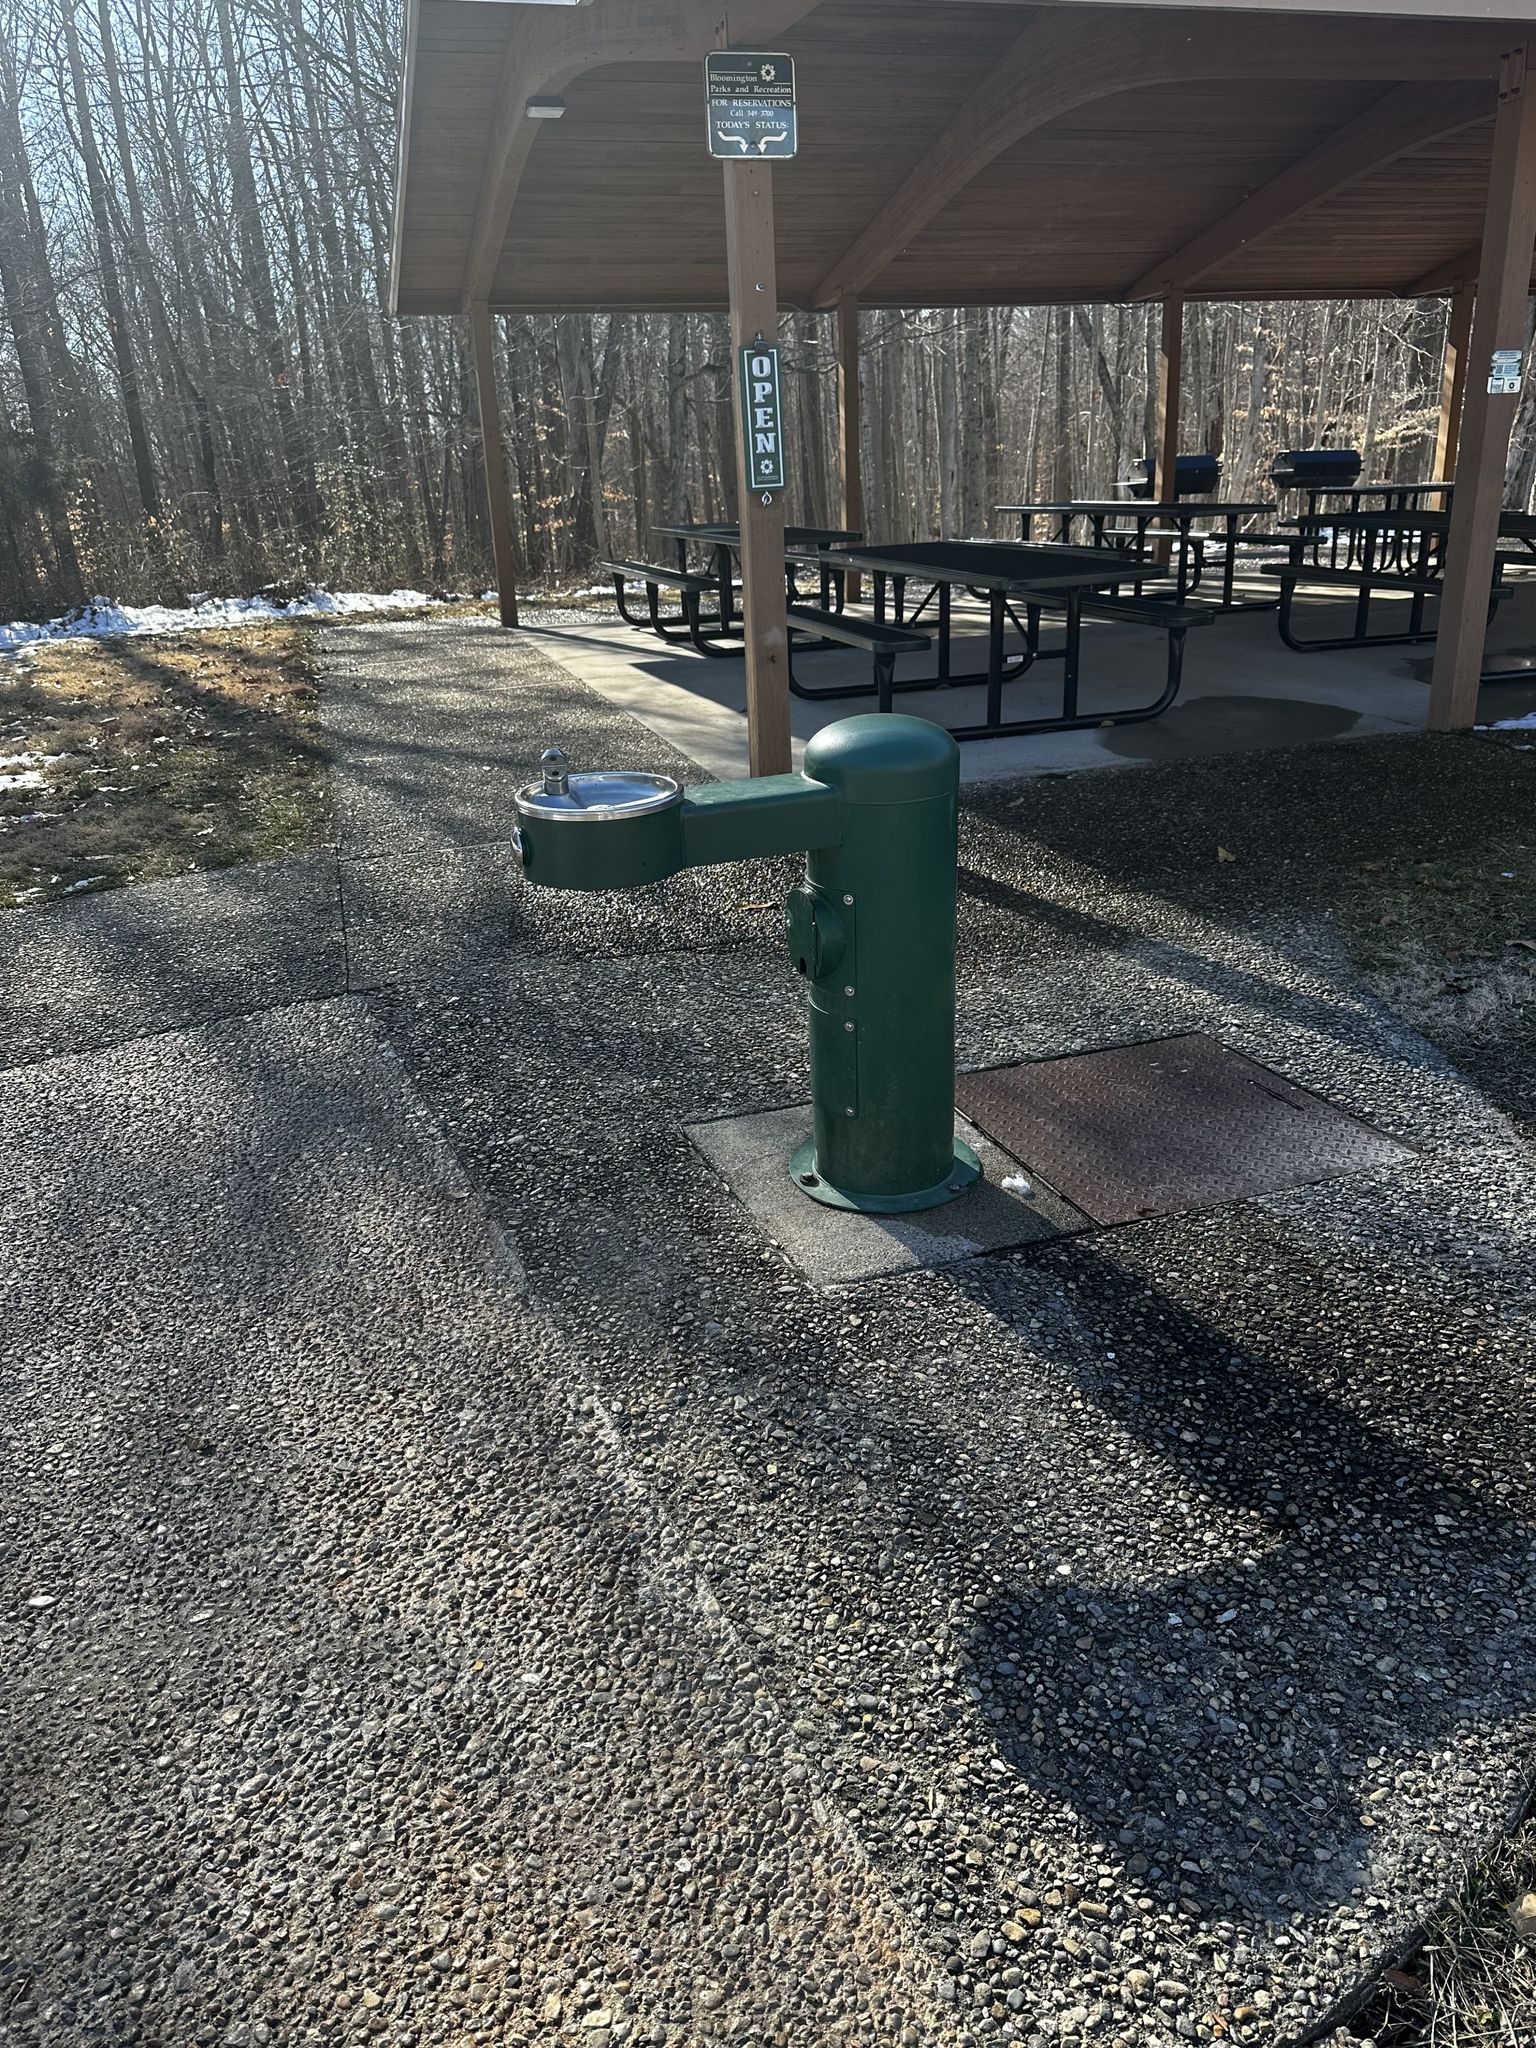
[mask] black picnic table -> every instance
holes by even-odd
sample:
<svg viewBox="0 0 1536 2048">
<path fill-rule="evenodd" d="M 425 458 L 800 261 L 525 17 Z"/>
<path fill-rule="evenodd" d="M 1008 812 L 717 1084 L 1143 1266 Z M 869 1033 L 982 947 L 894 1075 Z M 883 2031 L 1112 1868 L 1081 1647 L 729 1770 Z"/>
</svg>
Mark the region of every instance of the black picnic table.
<svg viewBox="0 0 1536 2048">
<path fill-rule="evenodd" d="M 1238 529 L 1243 519 L 1275 513 L 1277 507 L 1270 502 L 1206 501 L 1181 500 L 1168 502 L 1120 498 L 1095 500 L 1087 499 L 996 505 L 993 512 L 1019 516 L 1021 542 L 1031 543 L 1036 516 L 1055 519 L 1055 544 L 1070 544 L 1073 523 L 1086 519 L 1094 546 L 1112 545 L 1107 532 L 1111 521 L 1133 520 L 1135 527 L 1134 550 L 1145 557 L 1151 527 L 1176 531 L 1179 541 L 1176 581 L 1177 601 L 1182 603 L 1197 589 L 1203 570 L 1203 550 L 1193 547 L 1195 523 L 1203 517 L 1221 522 L 1225 556 L 1218 608 L 1224 611 L 1272 610 L 1274 599 L 1237 598 L 1234 586 L 1238 539 L 1261 540 L 1268 536 L 1240 536 Z"/>
<path fill-rule="evenodd" d="M 1345 542 L 1346 565 L 1359 568 L 1388 567 L 1407 573 L 1425 571 L 1450 529 L 1451 512 L 1410 509 L 1307 513 L 1280 523 L 1295 535 L 1290 543 L 1293 560 L 1298 562 L 1308 548 L 1317 564 L 1323 544 L 1328 543 L 1330 564 L 1336 564 L 1339 541 Z M 1500 513 L 1497 538 L 1518 543 L 1536 561 L 1536 515 L 1505 510 Z"/>
<path fill-rule="evenodd" d="M 1287 644 L 1306 652 L 1349 646 L 1403 644 L 1434 640 L 1436 633 L 1424 625 L 1425 600 L 1436 592 L 1443 568 L 1443 549 L 1451 524 L 1450 511 L 1400 510 L 1308 513 L 1281 523 L 1291 530 L 1289 577 L 1281 602 L 1280 631 Z M 1305 582 L 1308 568 L 1356 591 L 1356 631 L 1346 637 L 1303 643 L 1295 639 L 1290 622 L 1295 582 Z M 1378 589 L 1407 593 L 1410 600 L 1407 632 L 1388 635 L 1369 634 L 1368 621 L 1372 597 Z M 1536 568 L 1536 515 L 1505 510 L 1498 517 L 1498 540 L 1515 543 Z M 1520 557 L 1496 553 L 1489 599 L 1489 618 L 1512 587 L 1504 580 L 1507 567 L 1525 565 Z M 1483 671 L 1483 683 L 1528 681 L 1536 677 L 1536 667 L 1521 665 L 1512 669 Z M 1346 552 L 1342 570 L 1337 558 L 1341 539 Z M 1321 559 L 1326 543 L 1329 560 Z"/>
<path fill-rule="evenodd" d="M 701 547 L 709 551 L 719 610 L 716 632 L 727 634 L 737 630 L 734 600 L 734 573 L 731 559 L 740 548 L 740 527 L 736 521 L 700 522 L 682 521 L 652 524 L 652 533 L 674 542 L 678 569 L 686 571 L 690 546 Z M 832 546 L 862 541 L 861 531 L 799 524 L 785 526 L 786 548 L 823 550 Z"/>
<path fill-rule="evenodd" d="M 856 571 L 873 579 L 875 619 L 884 621 L 893 606 L 898 623 L 915 624 L 931 602 L 936 604 L 937 671 L 932 677 L 903 679 L 899 689 L 932 689 L 984 682 L 987 691 L 985 723 L 951 730 L 957 740 L 1005 737 L 1054 730 L 1078 729 L 1151 718 L 1168 707 L 1177 688 L 1176 672 L 1156 702 L 1121 713 L 1081 713 L 1078 707 L 1082 606 L 1086 594 L 1114 589 L 1132 580 L 1124 551 L 977 541 L 946 540 L 828 549 L 830 568 Z M 1043 657 L 1063 660 L 1062 709 L 1059 718 L 1003 720 L 1002 689 Z M 985 672 L 953 674 L 951 642 L 952 601 L 956 587 L 985 600 L 988 612 L 988 662 Z M 1039 645 L 1039 614 L 1042 604 L 1065 611 L 1065 632 L 1061 646 L 1047 649 Z M 1011 661 L 1005 659 L 1005 631 L 1010 620 L 1023 637 L 1023 651 Z M 927 594 L 911 612 L 904 612 L 907 585 L 927 586 Z M 1021 622 L 1014 606 L 1024 605 L 1026 617 Z"/>
<path fill-rule="evenodd" d="M 1380 511 L 1404 511 L 1424 509 L 1424 499 L 1437 495 L 1446 500 L 1454 491 L 1454 482 L 1446 480 L 1418 480 L 1398 483 L 1375 483 L 1343 485 L 1315 485 L 1279 484 L 1276 488 L 1301 492 L 1306 500 L 1306 516 L 1316 515 L 1322 499 L 1341 499 L 1346 501 L 1346 511 L 1368 511 L 1372 500 L 1379 500 Z"/>
</svg>

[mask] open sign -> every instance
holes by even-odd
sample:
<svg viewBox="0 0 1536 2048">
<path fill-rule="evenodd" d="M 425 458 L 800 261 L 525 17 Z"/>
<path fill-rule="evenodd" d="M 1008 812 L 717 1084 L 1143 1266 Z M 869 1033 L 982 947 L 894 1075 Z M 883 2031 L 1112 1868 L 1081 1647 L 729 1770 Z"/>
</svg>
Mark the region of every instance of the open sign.
<svg viewBox="0 0 1536 2048">
<path fill-rule="evenodd" d="M 739 426 L 747 456 L 746 473 L 753 489 L 777 491 L 786 485 L 780 388 L 780 362 L 778 345 L 757 343 L 739 349 L 740 408 Z"/>
</svg>

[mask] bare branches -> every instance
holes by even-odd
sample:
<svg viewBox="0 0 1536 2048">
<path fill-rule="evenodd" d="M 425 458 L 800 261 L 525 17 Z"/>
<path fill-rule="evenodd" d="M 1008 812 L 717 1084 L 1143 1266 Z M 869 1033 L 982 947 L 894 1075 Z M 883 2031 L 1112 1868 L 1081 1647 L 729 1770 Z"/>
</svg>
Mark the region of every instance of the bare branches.
<svg viewBox="0 0 1536 2048">
<path fill-rule="evenodd" d="M 15 0 L 0 48 L 0 617 L 56 609 L 99 587 L 125 598 L 297 578 L 484 587 L 490 572 L 477 426 L 463 338 L 453 320 L 389 323 L 379 308 L 391 214 L 398 43 L 394 7 L 375 0 Z M 888 537 L 995 530 L 992 505 L 1060 487 L 1099 496 L 1147 446 L 1147 309 L 1135 307 L 869 311 L 862 320 L 864 522 Z M 528 317 L 496 322 L 513 516 L 531 580 L 584 581 L 598 545 L 644 554 L 652 518 L 722 515 L 732 502 L 728 354 L 717 315 Z M 1185 446 L 1221 444 L 1232 494 L 1258 490 L 1278 449 L 1321 434 L 1371 447 L 1379 471 L 1407 476 L 1430 460 L 1444 323 L 1439 307 L 1190 305 L 1186 323 Z M 838 499 L 834 353 L 825 316 L 794 314 L 781 324 L 793 438 L 790 517 L 830 522 Z M 1536 430 L 1518 437 L 1517 488 L 1536 480 Z"/>
</svg>

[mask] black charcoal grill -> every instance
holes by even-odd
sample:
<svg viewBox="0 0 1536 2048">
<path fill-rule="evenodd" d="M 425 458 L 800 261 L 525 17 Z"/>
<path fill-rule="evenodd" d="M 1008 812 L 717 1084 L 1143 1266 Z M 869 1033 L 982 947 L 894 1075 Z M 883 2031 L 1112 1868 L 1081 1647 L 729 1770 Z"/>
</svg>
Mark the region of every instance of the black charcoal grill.
<svg viewBox="0 0 1536 2048">
<path fill-rule="evenodd" d="M 1283 450 L 1271 472 L 1271 481 L 1277 489 L 1295 489 L 1317 491 L 1346 489 L 1356 484 L 1361 473 L 1362 459 L 1358 451 L 1350 449 Z"/>
<path fill-rule="evenodd" d="M 1172 499 L 1213 495 L 1219 486 L 1221 465 L 1217 456 L 1203 454 L 1182 454 L 1176 457 Z M 1155 465 L 1151 459 L 1136 461 L 1131 476 L 1119 480 L 1120 488 L 1127 489 L 1133 498 L 1150 499 L 1153 491 Z"/>
</svg>

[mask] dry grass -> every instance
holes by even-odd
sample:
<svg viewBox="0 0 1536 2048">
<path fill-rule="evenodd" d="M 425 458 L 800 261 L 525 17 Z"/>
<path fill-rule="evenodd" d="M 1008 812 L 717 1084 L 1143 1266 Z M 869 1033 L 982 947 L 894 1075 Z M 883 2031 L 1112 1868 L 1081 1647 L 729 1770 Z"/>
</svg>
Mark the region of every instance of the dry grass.
<svg viewBox="0 0 1536 2048">
<path fill-rule="evenodd" d="M 48 643 L 0 661 L 0 907 L 305 850 L 324 842 L 329 822 L 327 767 L 305 627 L 275 623 L 231 632 Z"/>
<path fill-rule="evenodd" d="M 1536 1942 L 1518 1930 L 1509 1909 L 1536 1884 L 1536 1821 L 1476 1865 L 1456 1900 L 1435 1920 L 1421 1949 L 1404 1968 L 1391 1972 L 1383 1994 L 1351 2031 L 1356 2041 L 1366 2037 L 1382 2048 L 1531 2048 L 1536 2041 Z"/>
</svg>

